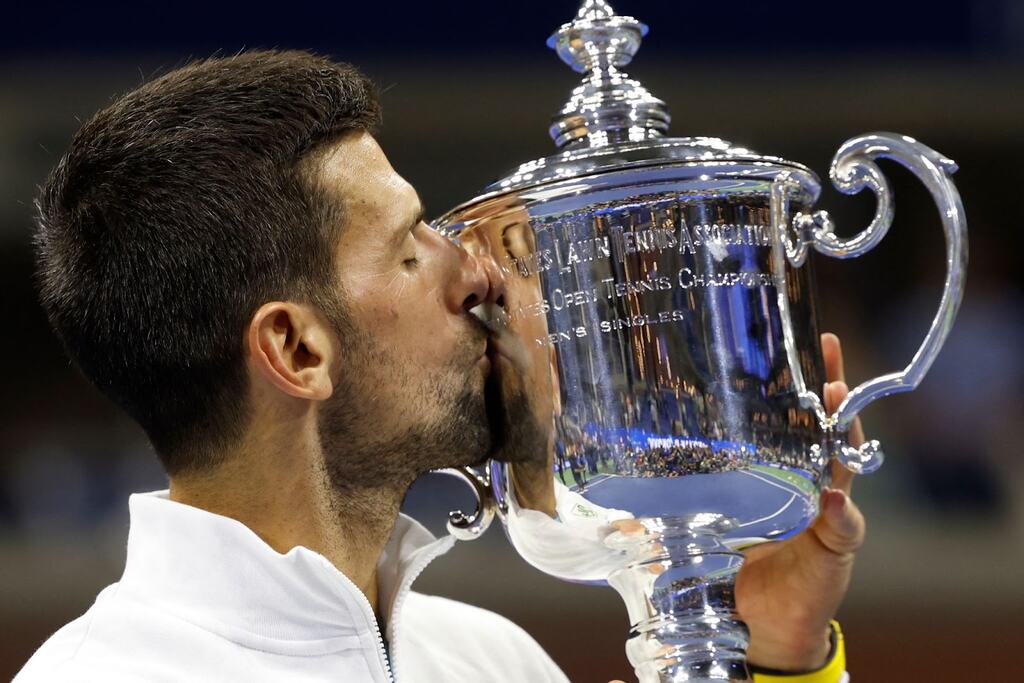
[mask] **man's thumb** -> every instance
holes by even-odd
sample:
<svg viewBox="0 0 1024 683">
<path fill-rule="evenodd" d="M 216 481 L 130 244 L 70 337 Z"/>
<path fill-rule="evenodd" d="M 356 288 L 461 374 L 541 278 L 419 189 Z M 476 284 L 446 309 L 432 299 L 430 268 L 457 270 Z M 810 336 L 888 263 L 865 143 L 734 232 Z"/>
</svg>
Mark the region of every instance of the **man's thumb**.
<svg viewBox="0 0 1024 683">
<path fill-rule="evenodd" d="M 841 555 L 853 553 L 859 549 L 863 543 L 865 534 L 865 521 L 860 511 L 850 498 L 842 491 L 837 489 L 824 488 L 821 497 L 821 515 L 813 527 L 814 532 L 823 545 L 832 552 Z"/>
</svg>

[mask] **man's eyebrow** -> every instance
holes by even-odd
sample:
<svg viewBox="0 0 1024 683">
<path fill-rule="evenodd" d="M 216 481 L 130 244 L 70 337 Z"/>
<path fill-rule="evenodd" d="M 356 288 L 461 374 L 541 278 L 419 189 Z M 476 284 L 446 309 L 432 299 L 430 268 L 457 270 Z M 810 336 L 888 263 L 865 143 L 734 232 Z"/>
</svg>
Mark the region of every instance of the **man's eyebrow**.
<svg viewBox="0 0 1024 683">
<path fill-rule="evenodd" d="M 421 198 L 417 193 L 416 199 L 418 207 L 415 218 L 410 225 L 410 229 L 421 222 L 425 220 L 426 216 L 426 210 Z"/>
<path fill-rule="evenodd" d="M 411 230 L 426 218 L 426 209 L 421 197 L 418 192 L 414 189 L 414 191 L 416 202 L 416 208 L 413 220 L 408 225 L 407 229 Z"/>
<path fill-rule="evenodd" d="M 413 228 L 426 218 L 426 212 L 425 207 L 418 193 L 416 193 L 417 208 L 415 211 L 413 219 L 404 225 L 401 229 L 396 231 L 392 236 L 390 241 L 396 246 L 402 242 Z"/>
</svg>

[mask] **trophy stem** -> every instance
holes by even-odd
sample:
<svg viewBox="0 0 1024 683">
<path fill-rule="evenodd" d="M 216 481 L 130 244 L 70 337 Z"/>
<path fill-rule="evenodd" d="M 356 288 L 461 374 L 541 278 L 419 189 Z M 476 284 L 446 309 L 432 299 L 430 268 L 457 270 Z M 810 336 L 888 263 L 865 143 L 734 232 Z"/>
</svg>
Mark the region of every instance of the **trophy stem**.
<svg viewBox="0 0 1024 683">
<path fill-rule="evenodd" d="M 625 551 L 632 561 L 609 577 L 609 584 L 619 592 L 626 604 L 631 625 L 625 651 L 641 683 L 752 681 L 745 659 L 749 630 L 738 617 L 735 607 L 735 575 L 744 561 L 741 553 L 728 547 L 721 535 L 734 524 L 720 515 L 704 514 L 683 519 L 651 518 L 622 521 L 606 542 Z"/>
</svg>

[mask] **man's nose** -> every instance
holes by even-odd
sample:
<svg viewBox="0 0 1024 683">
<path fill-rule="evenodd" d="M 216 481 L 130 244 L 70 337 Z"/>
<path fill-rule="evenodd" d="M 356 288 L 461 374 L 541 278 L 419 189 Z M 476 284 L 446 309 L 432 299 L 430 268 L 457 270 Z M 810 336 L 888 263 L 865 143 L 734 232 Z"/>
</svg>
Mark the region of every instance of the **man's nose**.
<svg viewBox="0 0 1024 683">
<path fill-rule="evenodd" d="M 459 244 L 449 240 L 450 247 L 456 252 L 458 260 L 458 283 L 454 290 L 454 303 L 464 310 L 468 310 L 482 303 L 489 303 L 503 306 L 505 301 L 505 284 L 502 272 L 485 242 L 472 241 Z"/>
</svg>

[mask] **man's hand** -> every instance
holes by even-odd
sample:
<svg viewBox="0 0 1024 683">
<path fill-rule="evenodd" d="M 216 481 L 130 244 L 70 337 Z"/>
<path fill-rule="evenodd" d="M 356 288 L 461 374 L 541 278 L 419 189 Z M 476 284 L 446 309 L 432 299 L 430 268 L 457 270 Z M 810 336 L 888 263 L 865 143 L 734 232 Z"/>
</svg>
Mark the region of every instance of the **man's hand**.
<svg viewBox="0 0 1024 683">
<path fill-rule="evenodd" d="M 737 610 L 750 629 L 748 660 L 758 666 L 786 671 L 810 671 L 825 665 L 829 650 L 829 623 L 846 593 L 856 552 L 864 542 L 865 520 L 849 496 L 853 474 L 835 460 L 832 464 L 832 487 L 822 490 L 820 502 L 821 513 L 811 527 L 787 541 L 762 545 L 749 550 L 736 582 Z M 823 334 L 822 340 L 827 382 L 823 392 L 826 411 L 833 412 L 848 394 L 839 339 L 833 334 Z M 850 429 L 850 445 L 859 446 L 864 439 L 859 419 Z"/>
</svg>

